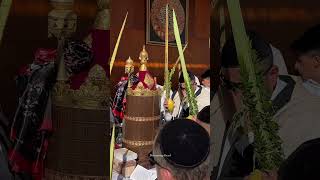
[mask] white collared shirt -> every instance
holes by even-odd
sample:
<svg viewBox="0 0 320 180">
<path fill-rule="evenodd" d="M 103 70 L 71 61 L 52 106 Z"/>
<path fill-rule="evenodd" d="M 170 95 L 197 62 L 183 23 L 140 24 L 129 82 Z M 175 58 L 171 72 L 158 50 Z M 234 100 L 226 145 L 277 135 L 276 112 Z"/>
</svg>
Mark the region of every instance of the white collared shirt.
<svg viewBox="0 0 320 180">
<path fill-rule="evenodd" d="M 318 96 L 320 96 L 320 84 L 311 79 L 310 79 L 308 80 L 307 80 L 303 82 L 303 86 L 312 94 Z"/>
<path fill-rule="evenodd" d="M 218 173 L 218 177 L 219 179 L 222 169 L 222 167 L 224 163 L 225 159 L 227 156 L 230 150 L 231 146 L 231 142 L 229 142 L 228 135 L 230 132 L 230 127 L 227 132 L 227 138 L 226 138 L 221 157 L 221 161 L 219 167 Z M 271 99 L 272 100 L 274 100 L 279 93 L 285 88 L 286 84 L 283 80 L 282 82 L 278 77 L 276 86 L 272 94 Z"/>
</svg>

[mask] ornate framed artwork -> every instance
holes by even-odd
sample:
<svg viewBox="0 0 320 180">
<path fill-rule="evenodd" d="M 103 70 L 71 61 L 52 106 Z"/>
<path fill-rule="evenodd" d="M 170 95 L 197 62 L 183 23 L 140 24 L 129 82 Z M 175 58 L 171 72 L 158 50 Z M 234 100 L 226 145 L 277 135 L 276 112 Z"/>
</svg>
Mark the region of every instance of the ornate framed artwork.
<svg viewBox="0 0 320 180">
<path fill-rule="evenodd" d="M 169 3 L 169 46 L 176 46 L 176 44 L 173 29 L 173 21 L 172 17 L 173 17 L 172 9 L 174 9 L 176 13 L 181 39 L 182 44 L 185 45 L 188 41 L 188 22 L 189 0 L 147 0 L 147 4 L 146 27 L 146 36 L 147 44 L 161 45 L 165 45 L 165 33 L 166 11 L 166 4 Z"/>
</svg>

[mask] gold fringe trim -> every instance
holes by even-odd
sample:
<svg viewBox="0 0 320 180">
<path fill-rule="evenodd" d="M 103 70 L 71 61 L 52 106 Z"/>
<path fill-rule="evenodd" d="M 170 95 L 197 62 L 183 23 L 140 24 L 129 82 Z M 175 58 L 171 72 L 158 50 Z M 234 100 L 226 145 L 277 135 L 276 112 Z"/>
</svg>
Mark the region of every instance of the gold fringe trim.
<svg viewBox="0 0 320 180">
<path fill-rule="evenodd" d="M 70 85 L 64 82 L 58 81 L 53 89 L 53 103 L 57 106 L 76 108 L 85 109 L 93 109 L 104 110 L 108 109 L 109 105 L 108 101 L 110 96 L 110 82 L 106 77 L 104 69 L 100 65 L 95 65 L 90 71 L 85 83 L 81 86 L 79 90 L 71 90 Z"/>
<path fill-rule="evenodd" d="M 108 180 L 110 179 L 106 176 L 92 176 L 82 175 L 78 175 L 63 173 L 56 171 L 48 169 L 46 169 L 45 172 L 45 180 Z"/>
<path fill-rule="evenodd" d="M 134 146 L 144 146 L 153 145 L 154 143 L 154 141 L 134 141 L 128 140 L 123 138 L 123 143 Z"/>
<path fill-rule="evenodd" d="M 138 87 L 134 90 L 130 88 L 128 88 L 127 93 L 128 95 L 133 96 L 160 96 L 160 91 L 156 90 L 145 89 L 141 89 Z"/>
<path fill-rule="evenodd" d="M 143 122 L 149 122 L 160 120 L 160 114 L 159 116 L 147 117 L 133 117 L 125 115 L 124 118 L 126 120 L 132 121 Z"/>
</svg>

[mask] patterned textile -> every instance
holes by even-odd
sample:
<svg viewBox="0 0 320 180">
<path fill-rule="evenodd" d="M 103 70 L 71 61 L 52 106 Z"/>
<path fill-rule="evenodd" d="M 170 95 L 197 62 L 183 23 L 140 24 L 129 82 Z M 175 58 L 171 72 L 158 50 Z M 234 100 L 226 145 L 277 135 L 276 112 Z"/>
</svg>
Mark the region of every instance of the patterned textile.
<svg viewBox="0 0 320 180">
<path fill-rule="evenodd" d="M 35 58 L 34 63 L 37 64 L 43 64 L 49 62 L 51 62 L 55 60 L 57 56 L 57 50 L 55 49 L 46 49 L 40 48 L 36 51 L 35 56 Z"/>
<path fill-rule="evenodd" d="M 84 70 L 88 69 L 91 64 L 93 60 L 93 54 L 90 48 L 87 44 L 82 41 L 71 40 L 67 40 L 65 44 L 64 51 L 64 59 L 67 71 L 71 74 L 76 74 Z"/>
<path fill-rule="evenodd" d="M 19 72 L 19 74 L 16 79 L 19 98 L 19 104 L 12 124 L 10 138 L 13 143 L 13 147 L 9 149 L 8 159 L 11 166 L 11 171 L 17 174 L 22 174 L 27 177 L 37 180 L 42 180 L 44 169 L 43 165 L 48 143 L 48 138 L 52 130 L 52 126 L 50 116 L 50 104 L 48 100 L 50 96 L 50 91 L 56 79 L 56 73 L 55 66 L 53 61 L 50 62 L 48 59 L 54 59 L 45 55 L 38 59 L 36 58 L 34 63 L 23 68 Z"/>
<path fill-rule="evenodd" d="M 112 111 L 114 118 L 116 123 L 122 123 L 122 121 L 124 116 L 124 112 L 126 105 L 126 101 L 125 94 L 128 87 L 128 77 L 122 77 L 118 84 L 117 85 L 117 91 L 113 102 Z M 134 85 L 135 85 L 139 82 L 138 78 L 134 75 L 133 74 L 130 78 L 131 83 Z"/>
<path fill-rule="evenodd" d="M 109 77 L 109 69 L 108 62 L 110 55 L 110 42 L 109 44 L 110 36 L 110 31 L 108 30 L 104 30 L 94 29 L 90 31 L 90 34 L 92 38 L 92 50 L 91 48 L 93 55 L 93 63 L 91 64 L 89 69 L 81 71 L 81 72 L 77 74 L 73 74 L 70 78 L 70 85 L 71 89 L 79 89 L 81 85 L 85 82 L 87 76 L 90 68 L 97 64 L 104 68 L 106 72 L 106 76 Z"/>
</svg>

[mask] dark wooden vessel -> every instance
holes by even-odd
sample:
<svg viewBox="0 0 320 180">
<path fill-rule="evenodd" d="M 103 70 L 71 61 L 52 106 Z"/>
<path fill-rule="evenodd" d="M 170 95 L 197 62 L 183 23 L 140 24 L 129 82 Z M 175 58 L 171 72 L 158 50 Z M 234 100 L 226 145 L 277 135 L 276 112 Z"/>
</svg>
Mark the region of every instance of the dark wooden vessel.
<svg viewBox="0 0 320 180">
<path fill-rule="evenodd" d="M 157 133 L 159 125 L 160 117 L 160 108 L 159 110 L 160 99 L 159 95 L 155 94 L 154 95 L 144 96 L 127 95 L 127 103 L 126 114 L 124 118 L 125 119 L 123 129 L 123 143 L 125 147 L 137 153 L 138 155 L 138 163 L 143 166 L 147 168 L 149 167 L 148 155 L 152 150 L 154 139 Z"/>
</svg>

